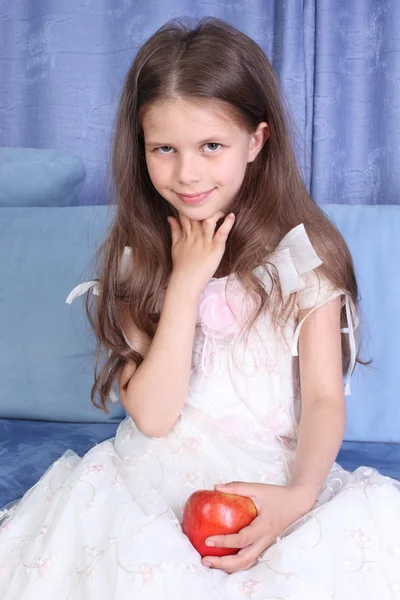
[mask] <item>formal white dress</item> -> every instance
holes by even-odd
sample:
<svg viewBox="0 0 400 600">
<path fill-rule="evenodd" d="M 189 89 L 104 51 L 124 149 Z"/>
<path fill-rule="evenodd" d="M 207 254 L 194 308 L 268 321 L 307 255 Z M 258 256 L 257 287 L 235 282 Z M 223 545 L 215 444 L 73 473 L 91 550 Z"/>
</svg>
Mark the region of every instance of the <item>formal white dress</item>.
<svg viewBox="0 0 400 600">
<path fill-rule="evenodd" d="M 2 600 L 239 600 L 390 600 L 400 598 L 400 483 L 370 468 L 362 466 L 351 474 L 335 463 L 311 512 L 287 529 L 250 569 L 232 574 L 202 566 L 201 558 L 181 529 L 182 510 L 187 497 L 197 489 L 213 489 L 214 484 L 238 481 L 287 485 L 295 457 L 300 404 L 295 388 L 292 368 L 301 326 L 296 317 L 300 308 L 317 307 L 341 294 L 346 310 L 353 363 L 355 357 L 354 334 L 358 322 L 350 298 L 317 276 L 315 270 L 320 263 L 302 224 L 287 233 L 268 261 L 276 267 L 284 295 L 296 293 L 296 309 L 280 335 L 275 334 L 267 314 L 258 321 L 246 344 L 238 334 L 252 306 L 236 278 L 211 279 L 200 298 L 194 345 L 190 387 L 186 403 L 174 428 L 163 438 L 149 438 L 140 433 L 129 416 L 122 421 L 114 438 L 94 446 L 82 459 L 70 450 L 63 454 L 3 520 L 0 532 L 0 596 Z M 255 270 L 269 292 L 274 293 L 268 264 Z M 89 288 L 99 294 L 96 282 L 85 282 L 71 292 L 68 303 Z M 129 247 L 124 258 L 129 261 Z"/>
</svg>

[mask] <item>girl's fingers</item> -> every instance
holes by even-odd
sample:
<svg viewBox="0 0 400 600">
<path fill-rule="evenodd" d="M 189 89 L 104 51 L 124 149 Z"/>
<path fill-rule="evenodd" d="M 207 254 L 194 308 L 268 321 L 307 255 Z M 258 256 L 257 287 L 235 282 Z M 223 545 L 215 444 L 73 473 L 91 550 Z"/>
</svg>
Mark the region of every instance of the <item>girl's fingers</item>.
<svg viewBox="0 0 400 600">
<path fill-rule="evenodd" d="M 215 232 L 216 222 L 212 217 L 205 219 L 202 223 L 203 234 L 207 242 L 211 242 L 213 238 Z"/>
<path fill-rule="evenodd" d="M 198 237 L 204 236 L 206 240 L 210 242 L 214 240 L 219 243 L 225 243 L 229 233 L 235 221 L 235 217 L 232 213 L 226 217 L 223 211 L 219 211 L 203 221 L 191 220 L 180 212 L 179 215 L 180 233 L 184 233 L 187 237 L 191 236 Z M 216 225 L 218 220 L 225 217 L 225 219 L 219 228 L 217 232 L 215 232 Z"/>
<path fill-rule="evenodd" d="M 190 235 L 191 231 L 191 223 L 190 219 L 181 213 L 179 213 L 179 217 L 182 230 L 186 235 Z"/>
<path fill-rule="evenodd" d="M 213 542 L 212 546 L 226 548 L 244 548 L 257 541 L 260 537 L 260 532 L 262 529 L 262 521 L 258 515 L 252 522 L 237 533 L 233 534 L 214 536 L 210 536 L 206 541 L 206 546 L 208 541 Z"/>
<path fill-rule="evenodd" d="M 202 222 L 202 226 L 204 235 L 207 241 L 211 242 L 214 236 L 216 225 L 218 220 L 226 216 L 224 212 L 218 211 L 213 215 Z"/>
<path fill-rule="evenodd" d="M 203 231 L 202 222 L 197 220 L 193 220 L 189 223 L 191 223 L 191 234 L 196 238 L 202 238 L 203 236 Z"/>
<path fill-rule="evenodd" d="M 170 225 L 171 230 L 172 244 L 175 245 L 175 243 L 179 240 L 181 233 L 181 227 L 178 221 L 174 217 L 170 216 L 167 219 Z"/>
<path fill-rule="evenodd" d="M 247 570 L 256 563 L 260 555 L 265 551 L 268 546 L 267 542 L 263 539 L 259 539 L 258 541 L 242 549 L 235 555 L 230 555 L 221 557 L 209 556 L 204 557 L 202 560 L 203 565 L 222 570 L 229 574 L 233 573 L 240 570 Z"/>
<path fill-rule="evenodd" d="M 231 212 L 225 219 L 214 236 L 214 241 L 218 243 L 225 243 L 228 236 L 234 224 L 235 220 L 235 215 Z"/>
</svg>

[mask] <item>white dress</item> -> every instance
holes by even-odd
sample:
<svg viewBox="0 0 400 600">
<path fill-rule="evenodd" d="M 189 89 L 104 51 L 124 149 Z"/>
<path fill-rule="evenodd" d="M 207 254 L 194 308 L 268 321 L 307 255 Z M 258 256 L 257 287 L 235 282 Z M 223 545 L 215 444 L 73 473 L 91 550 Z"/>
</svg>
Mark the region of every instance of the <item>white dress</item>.
<svg viewBox="0 0 400 600">
<path fill-rule="evenodd" d="M 312 511 L 287 529 L 250 569 L 230 574 L 203 566 L 199 555 L 181 529 L 182 510 L 187 497 L 197 489 L 213 489 L 214 484 L 239 480 L 284 485 L 288 482 L 295 455 L 300 402 L 294 395 L 292 368 L 300 328 L 293 314 L 282 335 L 275 335 L 266 315 L 258 323 L 246 345 L 236 335 L 250 306 L 239 283 L 233 278 L 211 279 L 201 296 L 193 350 L 193 362 L 187 402 L 174 428 L 162 439 L 142 436 L 129 416 L 122 421 L 114 438 L 94 446 L 82 459 L 70 450 L 63 454 L 11 510 L 0 528 L 0 596 L 2 600 L 234 600 L 239 599 L 262 600 L 385 600 L 400 599 L 400 483 L 373 470 L 364 466 L 349 474 L 335 462 Z M 298 292 L 297 308 L 316 307 L 343 293 L 322 280 L 320 287 L 314 269 L 321 264 L 301 224 L 288 233 L 268 260 L 277 267 L 284 295 Z M 348 317 L 348 328 L 354 361 L 354 329 L 358 322 L 349 298 L 342 294 Z M 68 302 L 92 286 L 96 294 L 95 282 L 87 282 L 72 291 Z M 256 270 L 266 287 L 271 284 L 265 268 Z"/>
</svg>

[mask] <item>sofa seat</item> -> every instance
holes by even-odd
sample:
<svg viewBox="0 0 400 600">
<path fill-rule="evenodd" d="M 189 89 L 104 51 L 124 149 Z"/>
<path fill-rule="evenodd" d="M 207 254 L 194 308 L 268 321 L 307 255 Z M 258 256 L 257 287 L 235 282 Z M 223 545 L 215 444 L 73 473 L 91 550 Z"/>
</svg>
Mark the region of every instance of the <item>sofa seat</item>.
<svg viewBox="0 0 400 600">
<path fill-rule="evenodd" d="M 46 469 L 69 448 L 81 456 L 96 444 L 107 439 L 114 437 L 119 423 L 75 423 L 11 419 L 0 419 L 0 509 L 10 502 L 20 497 L 42 476 Z"/>
<path fill-rule="evenodd" d="M 114 437 L 119 423 L 74 423 L 9 419 L 0 419 L 0 508 L 20 497 L 36 482 L 51 464 L 61 456 L 66 450 L 71 449 L 81 456 L 97 443 Z M 384 474 L 400 480 L 400 444 L 367 442 L 344 442 L 336 461 L 348 470 L 353 470 L 362 465 L 374 467 Z"/>
</svg>

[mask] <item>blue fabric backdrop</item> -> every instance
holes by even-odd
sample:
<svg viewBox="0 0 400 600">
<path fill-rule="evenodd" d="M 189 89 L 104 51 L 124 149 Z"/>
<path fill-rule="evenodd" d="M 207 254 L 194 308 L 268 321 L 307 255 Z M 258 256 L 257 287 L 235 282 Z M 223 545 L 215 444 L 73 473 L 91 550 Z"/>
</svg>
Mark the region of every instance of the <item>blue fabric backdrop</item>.
<svg viewBox="0 0 400 600">
<path fill-rule="evenodd" d="M 400 26 L 400 2 L 395 0 L 218 0 L 39 0 L 0 0 L 0 145 L 58 149 L 80 156 L 87 170 L 87 178 L 78 198 L 80 204 L 106 204 L 106 175 L 114 116 L 123 78 L 141 43 L 166 21 L 175 16 L 201 17 L 209 14 L 225 19 L 251 36 L 262 46 L 280 76 L 297 130 L 296 152 L 308 189 L 318 203 L 379 204 L 398 204 L 400 172 L 400 38 L 396 33 Z"/>
</svg>

